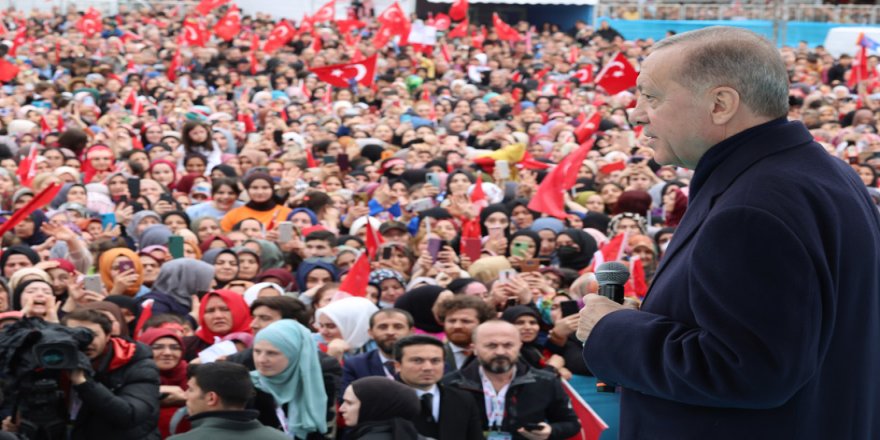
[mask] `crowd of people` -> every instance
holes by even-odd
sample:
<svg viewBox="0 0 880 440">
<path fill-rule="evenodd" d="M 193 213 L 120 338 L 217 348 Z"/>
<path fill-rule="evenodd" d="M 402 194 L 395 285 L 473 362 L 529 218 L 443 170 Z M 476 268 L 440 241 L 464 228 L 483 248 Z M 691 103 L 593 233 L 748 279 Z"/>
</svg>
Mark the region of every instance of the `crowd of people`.
<svg viewBox="0 0 880 440">
<path fill-rule="evenodd" d="M 876 24 L 879 18 L 877 9 L 875 5 L 791 4 L 782 5 L 778 8 L 767 6 L 766 2 L 677 2 L 673 3 L 661 2 L 639 4 L 632 2 L 609 3 L 598 5 L 598 16 L 626 20 L 775 20 L 778 12 L 784 20 L 804 22 L 863 24 Z"/>
<path fill-rule="evenodd" d="M 490 25 L 484 38 L 473 23 L 466 38 L 441 39 L 431 54 L 394 42 L 374 48 L 378 11 L 359 10 L 364 26 L 344 32 L 336 22 L 321 23 L 270 54 L 252 42 L 267 40 L 277 21 L 265 15 L 242 16 L 240 33 L 228 42 L 214 37 L 203 46 L 186 45 L 179 37 L 194 12 L 171 6 L 152 10 L 126 10 L 102 18 L 100 32 L 87 37 L 77 25 L 83 11 L 5 12 L 3 22 L 9 29 L 7 62 L 19 71 L 0 88 L 0 201 L 7 221 L 18 221 L 2 239 L 0 261 L 0 323 L 7 335 L 45 323 L 88 329 L 94 338 L 83 348 L 92 368 L 66 371 L 59 381 L 70 416 L 71 438 L 228 438 L 246 431 L 249 438 L 476 439 L 495 434 L 518 439 L 565 439 L 581 429 L 561 380 L 590 373 L 575 335 L 583 296 L 597 291 L 596 259 L 624 261 L 633 271 L 625 292 L 633 303 L 642 299 L 687 208 L 690 169 L 657 165 L 640 129 L 629 122 L 628 111 L 640 98 L 633 89 L 611 95 L 590 81 L 620 51 L 635 67 L 651 50 L 652 40 L 627 40 L 606 26 L 595 29 L 582 23 L 567 33 L 546 26 L 522 41 L 502 41 Z M 789 118 L 802 120 L 830 154 L 850 163 L 878 203 L 880 152 L 877 57 L 871 57 L 869 78 L 849 88 L 851 59 L 835 60 L 821 49 L 782 48 L 792 82 Z M 540 213 L 532 201 L 554 167 L 591 139 L 594 143 L 564 196 L 564 219 Z M 328 88 L 309 69 L 353 61 L 378 54 L 374 85 Z M 0 350 L 8 392 L 2 411 L 4 432 L 24 432 L 9 358 Z M 201 17 L 210 30 L 229 3 Z M 597 114 L 600 122 L 583 137 L 584 122 Z M 19 221 L 14 216 L 36 203 L 38 208 Z M 38 197 L 60 185 L 51 201 Z M 530 24 L 513 25 L 525 36 Z"/>
</svg>

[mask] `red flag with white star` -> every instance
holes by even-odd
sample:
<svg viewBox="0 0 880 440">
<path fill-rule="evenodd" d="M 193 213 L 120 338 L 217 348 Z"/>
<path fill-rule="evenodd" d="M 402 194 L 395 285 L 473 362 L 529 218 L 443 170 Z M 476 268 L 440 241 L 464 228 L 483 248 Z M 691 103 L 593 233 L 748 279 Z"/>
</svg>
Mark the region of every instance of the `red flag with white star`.
<svg viewBox="0 0 880 440">
<path fill-rule="evenodd" d="M 226 42 L 233 40 L 241 31 L 241 15 L 237 5 L 232 5 L 225 14 L 214 27 L 215 34 Z"/>
<path fill-rule="evenodd" d="M 595 81 L 596 85 L 601 86 L 608 94 L 613 95 L 636 86 L 638 73 L 630 62 L 626 59 L 622 53 L 618 52 L 597 76 Z"/>
<path fill-rule="evenodd" d="M 374 79 L 377 54 L 374 55 L 361 61 L 314 68 L 309 70 L 316 74 L 319 79 L 333 86 L 344 88 L 350 87 L 350 82 L 354 81 L 368 87 L 372 85 Z"/>
</svg>

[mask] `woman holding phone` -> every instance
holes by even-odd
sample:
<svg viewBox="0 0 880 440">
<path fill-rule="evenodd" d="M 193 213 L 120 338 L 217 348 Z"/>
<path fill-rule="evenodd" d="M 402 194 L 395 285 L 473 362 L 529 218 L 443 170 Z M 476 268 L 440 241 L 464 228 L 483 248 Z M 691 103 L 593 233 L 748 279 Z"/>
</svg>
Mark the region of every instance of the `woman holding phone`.
<svg viewBox="0 0 880 440">
<path fill-rule="evenodd" d="M 118 295 L 135 296 L 141 293 L 146 293 L 147 289 L 143 287 L 143 267 L 139 257 L 135 252 L 125 248 L 113 248 L 104 252 L 99 259 L 99 273 L 109 295 Z"/>
</svg>

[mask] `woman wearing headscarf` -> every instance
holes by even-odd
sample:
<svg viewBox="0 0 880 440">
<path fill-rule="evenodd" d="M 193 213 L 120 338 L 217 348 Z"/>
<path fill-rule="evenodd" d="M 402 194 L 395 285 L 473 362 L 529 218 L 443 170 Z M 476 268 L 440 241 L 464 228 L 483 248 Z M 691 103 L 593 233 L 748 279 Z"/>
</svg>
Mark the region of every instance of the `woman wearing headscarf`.
<svg viewBox="0 0 880 440">
<path fill-rule="evenodd" d="M 159 391 L 161 396 L 165 396 L 160 402 L 159 429 L 163 439 L 171 435 L 169 426 L 173 416 L 178 409 L 184 406 L 186 398 L 184 393 L 188 387 L 187 371 L 188 363 L 182 357 L 184 343 L 178 333 L 170 329 L 158 328 L 149 328 L 137 340 L 151 347 L 154 361 L 159 370 L 160 376 L 160 386 Z M 177 428 L 176 433 L 186 432 L 188 423 L 185 419 Z"/>
<path fill-rule="evenodd" d="M 258 273 L 254 280 L 256 283 L 265 282 L 273 283 L 278 285 L 287 292 L 294 291 L 296 288 L 296 280 L 290 272 L 282 269 L 270 269 Z"/>
<path fill-rule="evenodd" d="M 20 239 L 22 243 L 32 246 L 43 244 L 48 238 L 41 230 L 42 225 L 47 221 L 46 215 L 40 210 L 36 210 L 13 228 L 15 236 Z"/>
<path fill-rule="evenodd" d="M 248 247 L 242 246 L 232 249 L 237 253 L 239 265 L 238 263 L 239 270 L 237 278 L 242 280 L 251 281 L 254 279 L 261 270 L 260 259 L 260 253 Z"/>
<path fill-rule="evenodd" d="M 277 223 L 286 219 L 291 211 L 288 207 L 277 203 L 273 190 L 275 183 L 269 174 L 257 172 L 248 176 L 244 182 L 250 201 L 243 206 L 233 209 L 225 214 L 221 220 L 221 226 L 225 232 L 231 231 L 234 225 L 245 219 L 254 218 L 258 220 L 265 226 L 273 222 Z"/>
<path fill-rule="evenodd" d="M 511 323 L 518 329 L 522 343 L 520 357 L 533 368 L 540 369 L 552 369 L 554 373 L 558 372 L 567 379 L 571 377 L 571 372 L 564 369 L 565 361 L 561 356 L 555 355 L 538 343 L 541 330 L 542 321 L 539 311 L 532 305 L 519 305 L 505 309 L 500 319 Z"/>
<path fill-rule="evenodd" d="M 135 213 L 132 217 L 126 229 L 126 233 L 134 240 L 135 244 L 139 244 L 138 240 L 146 228 L 153 225 L 162 223 L 162 217 L 157 213 L 150 210 L 146 210 Z"/>
<path fill-rule="evenodd" d="M 32 249 L 28 246 L 24 245 L 14 245 L 5 249 L 0 256 L 0 268 L 5 279 L 9 280 L 14 273 L 21 268 L 32 267 L 40 261 L 39 255 Z"/>
<path fill-rule="evenodd" d="M 368 286 L 373 288 L 368 290 L 367 298 L 374 302 L 381 308 L 387 308 L 394 307 L 394 303 L 399 297 L 405 293 L 405 278 L 398 272 L 391 269 L 378 269 L 371 271 L 368 281 Z"/>
<path fill-rule="evenodd" d="M 443 327 L 438 320 L 434 310 L 436 302 L 441 299 L 441 295 L 445 290 L 449 296 L 453 294 L 441 286 L 425 285 L 409 290 L 394 303 L 394 307 L 405 310 L 413 316 L 414 322 L 415 332 L 433 335 L 438 335 L 443 333 Z"/>
<path fill-rule="evenodd" d="M 353 382 L 344 390 L 340 412 L 347 426 L 354 428 L 350 438 L 357 440 L 412 440 L 421 438 L 411 420 L 420 413 L 420 401 L 414 389 L 403 384 L 380 377 L 364 377 Z"/>
<path fill-rule="evenodd" d="M 598 249 L 595 239 L 583 230 L 575 229 L 564 229 L 556 238 L 556 255 L 559 261 L 559 266 L 563 268 L 567 268 L 580 271 L 587 267 L 592 259 L 594 254 Z"/>
<path fill-rule="evenodd" d="M 272 241 L 261 239 L 249 239 L 243 244 L 254 243 L 259 246 L 259 258 L 261 270 L 265 270 L 279 268 L 284 265 L 284 255 L 277 245 Z"/>
<path fill-rule="evenodd" d="M 317 261 L 304 261 L 298 265 L 295 275 L 297 286 L 302 294 L 300 299 L 310 305 L 311 299 L 306 292 L 325 282 L 333 282 L 338 281 L 338 270 L 333 264 L 319 260 Z M 322 282 L 316 284 L 315 279 L 320 279 Z M 323 271 L 316 274 L 311 273 L 316 271 Z"/>
<path fill-rule="evenodd" d="M 509 241 L 510 229 L 510 215 L 507 207 L 502 203 L 488 205 L 480 211 L 480 224 L 483 237 L 488 237 L 484 242 L 484 249 L 489 251 L 497 255 L 505 255 Z"/>
<path fill-rule="evenodd" d="M 254 405 L 260 413 L 259 419 L 264 425 L 279 429 L 292 438 L 302 440 L 321 439 L 327 430 L 328 410 L 336 403 L 328 400 L 323 381 L 319 380 L 322 374 L 317 348 L 308 329 L 294 320 L 283 319 L 272 323 L 260 331 L 254 339 L 253 357 L 256 370 L 251 372 L 251 377 L 257 390 Z"/>
<path fill-rule="evenodd" d="M 188 336 L 184 338 L 185 349 L 184 354 L 184 359 L 190 361 L 198 356 L 199 352 L 209 347 L 228 334 L 238 332 L 251 333 L 250 325 L 251 321 L 250 310 L 241 295 L 235 292 L 227 290 L 214 290 L 205 295 L 200 302 L 198 317 L 199 327 L 194 336 Z"/>
<path fill-rule="evenodd" d="M 511 236 L 507 254 L 512 264 L 518 267 L 524 260 L 537 258 L 541 243 L 541 237 L 535 232 L 528 229 L 524 229 L 518 231 Z"/>
<path fill-rule="evenodd" d="M 214 275 L 214 269 L 210 264 L 197 260 L 186 258 L 178 258 L 163 264 L 156 280 L 153 284 L 152 291 L 138 298 L 142 302 L 148 299 L 154 299 L 152 311 L 153 316 L 164 313 L 170 313 L 182 316 L 188 316 L 192 309 L 192 296 L 210 291 Z"/>
<path fill-rule="evenodd" d="M 146 293 L 146 291 L 142 292 L 143 274 L 143 267 L 137 254 L 129 249 L 123 248 L 113 248 L 104 252 L 99 259 L 99 272 L 105 287 L 110 295 L 120 295 L 135 296 L 140 293 Z"/>
<path fill-rule="evenodd" d="M 239 271 L 239 262 L 237 254 L 231 249 L 212 249 L 205 253 L 201 260 L 212 265 L 214 270 L 215 287 L 222 288 L 232 281 L 236 279 Z"/>
<path fill-rule="evenodd" d="M 326 306 L 317 310 L 315 314 L 315 320 L 320 338 L 319 347 L 329 355 L 341 360 L 346 353 L 355 354 L 368 342 L 370 338 L 367 332 L 369 328 L 369 321 L 372 314 L 379 310 L 375 304 L 362 297 L 349 297 L 334 301 Z"/>
</svg>

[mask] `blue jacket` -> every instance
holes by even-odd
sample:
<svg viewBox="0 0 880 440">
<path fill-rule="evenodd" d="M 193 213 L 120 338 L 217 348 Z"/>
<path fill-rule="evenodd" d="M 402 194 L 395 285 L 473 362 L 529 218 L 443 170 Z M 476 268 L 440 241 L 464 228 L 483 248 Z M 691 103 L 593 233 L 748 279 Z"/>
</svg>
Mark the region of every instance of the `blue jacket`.
<svg viewBox="0 0 880 440">
<path fill-rule="evenodd" d="M 386 372 L 383 365 L 377 348 L 368 352 L 349 357 L 345 359 L 338 397 L 340 400 L 348 385 L 355 380 L 365 377 L 376 376 L 385 376 Z"/>
<path fill-rule="evenodd" d="M 621 439 L 880 439 L 880 270 L 880 218 L 864 186 L 850 166 L 824 152 L 801 123 L 778 119 L 742 132 L 711 148 L 699 162 L 690 190 L 690 204 L 653 281 L 641 311 L 618 311 L 601 318 L 585 344 L 585 361 L 596 377 L 622 386 L 620 427 Z"/>
</svg>

